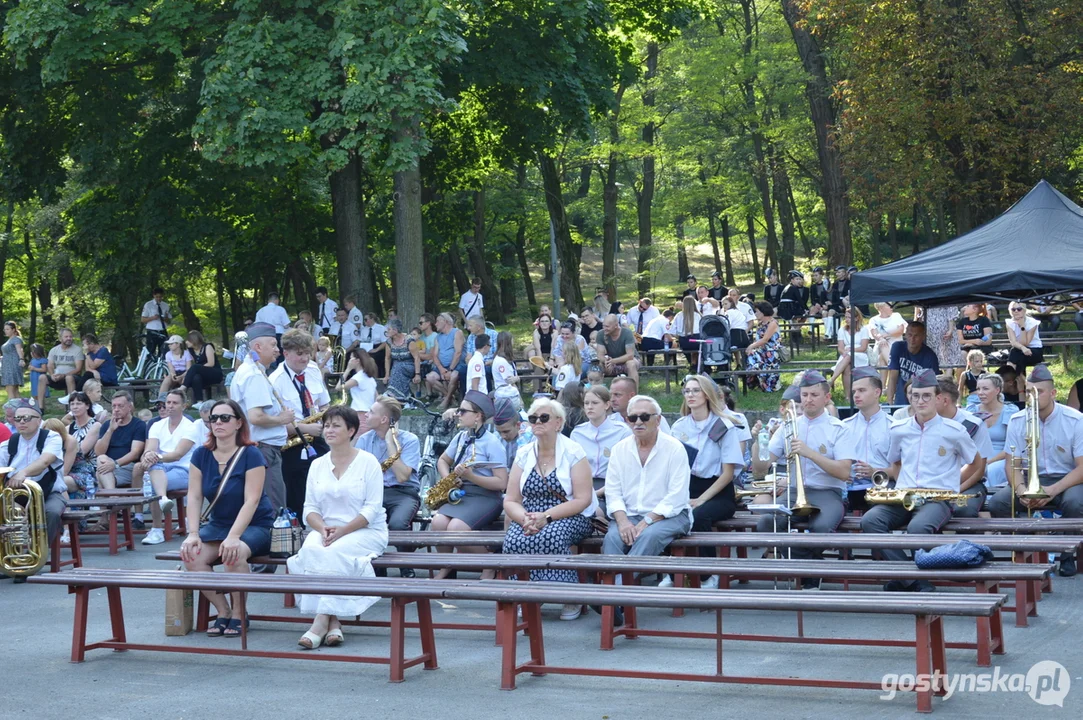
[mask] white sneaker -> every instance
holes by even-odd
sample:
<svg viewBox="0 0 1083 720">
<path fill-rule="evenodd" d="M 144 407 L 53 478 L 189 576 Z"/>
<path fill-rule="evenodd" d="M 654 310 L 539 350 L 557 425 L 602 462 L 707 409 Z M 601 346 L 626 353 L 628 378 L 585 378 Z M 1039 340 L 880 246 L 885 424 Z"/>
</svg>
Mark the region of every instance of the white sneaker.
<svg viewBox="0 0 1083 720">
<path fill-rule="evenodd" d="M 160 528 L 153 528 L 148 531 L 143 539 L 142 538 L 141 544 L 146 545 L 153 545 L 160 544 L 165 542 L 164 531 Z"/>
<path fill-rule="evenodd" d="M 565 621 L 571 621 L 580 617 L 582 610 L 582 605 L 578 604 L 564 604 L 560 616 L 560 620 Z"/>
<path fill-rule="evenodd" d="M 69 401 L 69 397 L 70 396 L 67 395 L 60 397 L 57 400 L 58 404 L 63 405 L 67 405 Z"/>
<path fill-rule="evenodd" d="M 665 588 L 673 587 L 674 583 L 671 575 L 665 574 L 662 578 L 656 587 Z"/>
<path fill-rule="evenodd" d="M 175 504 L 175 500 L 165 497 L 159 498 L 159 506 L 163 514 L 168 517 Z"/>
<path fill-rule="evenodd" d="M 65 528 L 60 539 L 60 546 L 70 546 L 70 536 L 69 529 Z"/>
<path fill-rule="evenodd" d="M 718 576 L 710 576 L 706 581 L 701 582 L 701 588 L 706 589 L 717 589 L 719 585 L 719 580 Z"/>
</svg>

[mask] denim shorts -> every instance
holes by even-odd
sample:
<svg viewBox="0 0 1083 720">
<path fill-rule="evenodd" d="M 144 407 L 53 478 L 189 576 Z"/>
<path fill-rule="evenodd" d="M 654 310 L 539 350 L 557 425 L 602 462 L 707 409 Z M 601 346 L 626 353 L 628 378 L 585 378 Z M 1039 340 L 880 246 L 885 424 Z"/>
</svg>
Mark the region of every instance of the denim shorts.
<svg viewBox="0 0 1083 720">
<path fill-rule="evenodd" d="M 271 528 L 253 526 L 249 525 L 241 535 L 240 540 L 248 546 L 252 556 L 264 556 L 269 554 L 271 545 Z M 209 523 L 199 528 L 199 536 L 202 541 L 220 543 L 227 538 L 231 530 L 231 526 L 218 525 L 213 523 Z"/>
</svg>

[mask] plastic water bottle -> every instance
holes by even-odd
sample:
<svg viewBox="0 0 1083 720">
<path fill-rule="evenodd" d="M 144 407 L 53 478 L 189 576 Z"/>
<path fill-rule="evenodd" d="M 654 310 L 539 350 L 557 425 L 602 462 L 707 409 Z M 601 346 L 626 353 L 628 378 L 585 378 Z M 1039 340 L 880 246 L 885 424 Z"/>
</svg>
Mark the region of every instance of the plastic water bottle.
<svg viewBox="0 0 1083 720">
<path fill-rule="evenodd" d="M 87 478 L 85 490 L 87 499 L 92 500 L 96 499 L 96 479 L 94 473 L 90 473 Z"/>
<path fill-rule="evenodd" d="M 149 473 L 144 473 L 142 484 L 142 493 L 145 498 L 151 497 L 154 493 L 152 484 L 150 478 Z"/>
<path fill-rule="evenodd" d="M 757 442 L 758 446 L 759 458 L 760 462 L 766 462 L 770 460 L 770 454 L 769 449 L 770 435 L 766 426 L 761 428 L 759 433 Z"/>
</svg>

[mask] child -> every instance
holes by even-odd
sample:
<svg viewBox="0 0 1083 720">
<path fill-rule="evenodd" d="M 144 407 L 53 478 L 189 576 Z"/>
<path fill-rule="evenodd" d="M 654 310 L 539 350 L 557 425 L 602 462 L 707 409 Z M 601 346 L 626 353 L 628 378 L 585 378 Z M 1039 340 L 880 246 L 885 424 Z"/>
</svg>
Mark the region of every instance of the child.
<svg viewBox="0 0 1083 720">
<path fill-rule="evenodd" d="M 587 382 L 584 389 L 595 387 L 604 387 L 604 375 L 599 365 L 591 365 L 587 374 Z"/>
<path fill-rule="evenodd" d="M 960 375 L 958 386 L 960 397 L 966 398 L 965 406 L 970 412 L 981 402 L 976 392 L 978 379 L 985 371 L 985 355 L 980 349 L 972 349 L 966 355 L 967 365 L 965 372 Z"/>
<path fill-rule="evenodd" d="M 561 391 L 568 382 L 573 381 L 578 381 L 582 371 L 582 362 L 580 353 L 578 347 L 573 343 L 565 343 L 563 350 L 563 357 L 564 363 L 557 372 L 553 381 L 553 387 L 557 392 Z"/>
<path fill-rule="evenodd" d="M 35 343 L 30 346 L 31 361 L 30 359 L 30 369 L 31 395 L 38 399 L 39 407 L 44 407 L 44 398 L 49 396 L 49 389 L 46 382 L 42 382 L 42 391 L 40 395 L 38 391 L 40 379 L 46 370 L 48 361 L 44 347 L 40 343 Z"/>
<path fill-rule="evenodd" d="M 487 395 L 489 391 L 485 370 L 485 359 L 490 343 L 487 333 L 476 336 L 474 353 L 468 361 L 467 374 L 467 390 L 476 390 Z"/>
<path fill-rule="evenodd" d="M 145 408 L 140 410 L 136 413 L 136 417 L 141 421 L 145 423 L 153 419 L 153 414 L 151 410 Z"/>
<path fill-rule="evenodd" d="M 331 346 L 330 339 L 326 336 L 322 336 L 317 341 L 317 351 L 315 359 L 315 363 L 320 371 L 325 382 L 329 374 L 333 373 L 334 369 L 334 355 Z"/>
<path fill-rule="evenodd" d="M 510 401 L 517 412 L 522 406 L 522 399 L 517 387 L 519 381 L 513 361 L 514 355 L 513 340 L 511 334 L 505 330 L 497 335 L 497 346 L 492 365 L 492 371 L 494 382 L 494 399 L 506 398 Z"/>
</svg>

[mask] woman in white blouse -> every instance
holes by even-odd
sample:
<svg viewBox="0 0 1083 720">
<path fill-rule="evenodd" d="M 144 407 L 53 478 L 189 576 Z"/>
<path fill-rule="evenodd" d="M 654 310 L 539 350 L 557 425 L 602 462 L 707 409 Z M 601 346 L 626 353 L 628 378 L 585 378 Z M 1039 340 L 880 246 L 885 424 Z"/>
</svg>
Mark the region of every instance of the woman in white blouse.
<svg viewBox="0 0 1083 720">
<path fill-rule="evenodd" d="M 383 474 L 380 464 L 373 455 L 352 447 L 360 425 L 358 413 L 348 407 L 337 405 L 328 409 L 324 418 L 324 438 L 330 447 L 330 452 L 313 461 L 309 470 L 303 514 L 307 525 L 311 529 L 299 553 L 287 561 L 289 573 L 354 577 L 375 577 L 370 561 L 384 552 L 388 542 L 388 531 L 383 503 Z M 316 649 L 322 644 L 337 646 L 344 642 L 339 618 L 359 616 L 379 599 L 375 597 L 318 595 L 299 595 L 298 605 L 301 613 L 316 615 L 311 627 L 297 643 L 307 649 Z"/>
<path fill-rule="evenodd" d="M 886 302 L 875 303 L 878 314 L 872 317 L 868 324 L 869 334 L 875 344 L 873 353 L 877 366 L 885 368 L 890 364 L 890 348 L 893 343 L 901 340 L 907 325 L 907 321 Z M 880 370 L 882 382 L 886 382 L 887 369 Z"/>
<path fill-rule="evenodd" d="M 839 357 L 834 367 L 832 376 L 829 381 L 833 387 L 836 379 L 841 375 L 843 379 L 846 397 L 850 395 L 851 367 L 865 367 L 869 365 L 869 360 L 867 352 L 870 340 L 869 332 L 861 312 L 855 307 L 851 307 L 843 322 L 844 332 L 839 332 L 838 343 Z"/>
<path fill-rule="evenodd" d="M 528 418 L 536 440 L 520 449 L 513 464 L 504 501 L 504 511 L 512 523 L 508 528 L 503 545 L 504 554 L 569 554 L 572 548 L 592 533 L 591 519 L 598 504 L 591 485 L 591 470 L 584 451 L 579 445 L 561 434 L 565 416 L 565 408 L 550 398 L 539 398 L 529 407 Z M 578 582 L 576 572 L 567 570 L 531 570 L 531 579 L 565 582 Z M 582 607 L 576 605 L 566 605 L 561 615 L 563 620 L 573 620 L 579 616 Z"/>
<path fill-rule="evenodd" d="M 1011 347 L 1006 364 L 1017 371 L 1017 388 L 1009 389 L 1021 396 L 1025 393 L 1025 384 L 1026 368 L 1042 363 L 1044 358 L 1043 345 L 1039 331 L 1040 322 L 1026 314 L 1025 305 L 1013 301 L 1009 306 L 1010 317 L 1005 323 L 1009 342 Z"/>
<path fill-rule="evenodd" d="M 697 346 L 691 340 L 698 336 L 701 317 L 700 313 L 696 311 L 696 301 L 690 296 L 685 296 L 682 302 L 682 310 L 674 317 L 673 326 L 673 333 L 677 337 L 680 348 L 684 352 L 690 367 L 696 367 L 697 361 Z"/>
<path fill-rule="evenodd" d="M 583 406 L 587 421 L 576 426 L 572 431 L 570 437 L 584 450 L 590 469 L 594 490 L 599 502 L 597 517 L 606 522 L 604 492 L 604 488 L 610 454 L 614 445 L 621 440 L 632 435 L 631 430 L 619 415 L 612 412 L 610 391 L 603 385 L 591 386 L 584 394 Z"/>
</svg>

